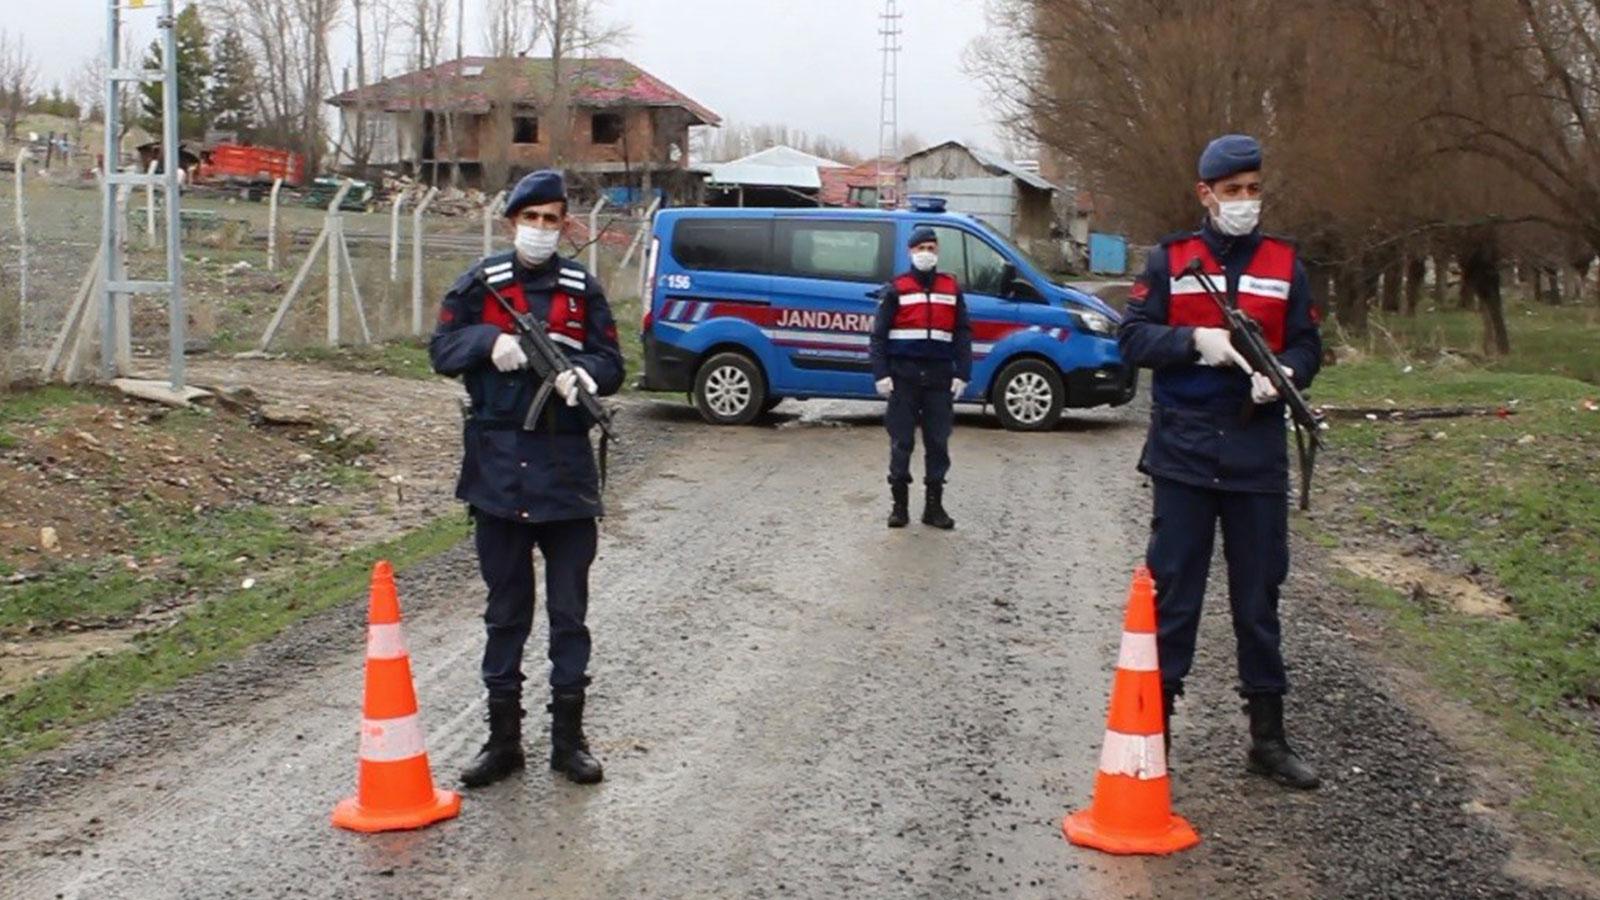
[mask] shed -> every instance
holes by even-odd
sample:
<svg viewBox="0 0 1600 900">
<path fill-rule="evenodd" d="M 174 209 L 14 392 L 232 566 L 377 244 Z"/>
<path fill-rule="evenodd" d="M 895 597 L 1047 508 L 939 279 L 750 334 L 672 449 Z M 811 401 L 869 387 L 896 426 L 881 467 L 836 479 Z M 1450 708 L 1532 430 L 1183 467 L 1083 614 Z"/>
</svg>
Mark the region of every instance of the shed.
<svg viewBox="0 0 1600 900">
<path fill-rule="evenodd" d="M 1037 173 L 997 154 L 951 140 L 923 149 L 906 157 L 907 193 L 944 197 L 950 209 L 980 218 L 1004 235 L 1018 241 L 1049 241 L 1055 224 L 1052 203 L 1057 187 Z"/>
<path fill-rule="evenodd" d="M 742 158 L 709 166 L 707 203 L 714 206 L 755 206 L 800 207 L 820 205 L 819 197 L 823 184 L 821 171 L 849 169 L 846 165 L 784 146 L 776 146 Z"/>
</svg>

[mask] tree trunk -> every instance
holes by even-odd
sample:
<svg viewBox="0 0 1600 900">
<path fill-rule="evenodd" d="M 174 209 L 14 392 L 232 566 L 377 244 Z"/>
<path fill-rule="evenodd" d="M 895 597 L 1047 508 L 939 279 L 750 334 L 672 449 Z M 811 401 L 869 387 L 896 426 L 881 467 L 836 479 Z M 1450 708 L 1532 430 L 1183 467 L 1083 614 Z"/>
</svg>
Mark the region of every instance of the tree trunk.
<svg viewBox="0 0 1600 900">
<path fill-rule="evenodd" d="M 1469 260 L 1465 257 L 1458 257 L 1457 262 L 1461 269 L 1462 275 L 1458 288 L 1458 309 L 1469 311 L 1477 307 L 1474 280 L 1469 274 Z"/>
<path fill-rule="evenodd" d="M 1409 317 L 1415 317 L 1418 310 L 1423 284 L 1427 274 L 1427 266 L 1426 259 L 1419 255 L 1414 255 L 1407 258 L 1405 265 L 1405 285 L 1403 307 L 1403 314 Z"/>
<path fill-rule="evenodd" d="M 1510 352 L 1509 337 L 1505 320 L 1501 287 L 1501 275 L 1496 248 L 1491 239 L 1476 247 L 1462 260 L 1463 282 L 1472 284 L 1472 291 L 1478 299 L 1478 308 L 1483 323 L 1482 350 L 1487 356 L 1503 356 Z"/>
<path fill-rule="evenodd" d="M 1433 264 L 1433 302 L 1435 309 L 1443 309 L 1449 273 L 1449 259 L 1446 255 L 1437 253 L 1432 256 Z"/>
<path fill-rule="evenodd" d="M 1532 267 L 1533 289 L 1533 298 L 1536 303 L 1544 303 L 1547 299 L 1544 277 L 1542 268 L 1536 266 Z M 1522 270 L 1520 264 L 1518 268 L 1520 274 Z"/>
<path fill-rule="evenodd" d="M 1368 312 L 1368 300 L 1370 293 L 1371 278 L 1358 263 L 1350 263 L 1338 268 L 1335 277 L 1335 314 L 1340 325 L 1347 334 L 1356 337 L 1363 337 L 1367 334 Z"/>
<path fill-rule="evenodd" d="M 1397 256 L 1388 261 L 1382 270 L 1381 307 L 1387 313 L 1398 313 L 1401 309 L 1401 284 L 1403 268 L 1403 260 Z"/>
<path fill-rule="evenodd" d="M 1325 319 L 1328 315 L 1330 291 L 1329 287 L 1330 275 L 1330 269 L 1325 265 L 1308 261 L 1302 261 L 1306 270 L 1314 307 L 1320 317 Z"/>
</svg>

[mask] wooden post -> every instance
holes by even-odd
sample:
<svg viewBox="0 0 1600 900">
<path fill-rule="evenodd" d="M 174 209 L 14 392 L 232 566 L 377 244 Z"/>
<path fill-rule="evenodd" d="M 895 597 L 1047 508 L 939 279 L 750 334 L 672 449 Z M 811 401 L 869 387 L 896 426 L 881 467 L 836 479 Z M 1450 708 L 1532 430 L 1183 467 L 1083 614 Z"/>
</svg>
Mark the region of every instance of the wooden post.
<svg viewBox="0 0 1600 900">
<path fill-rule="evenodd" d="M 506 197 L 506 192 L 502 191 L 486 204 L 483 211 L 482 234 L 482 256 L 487 257 L 492 253 L 493 219 Z"/>
<path fill-rule="evenodd" d="M 423 248 L 423 214 L 437 193 L 437 188 L 431 187 L 413 211 L 412 286 L 412 333 L 419 336 L 422 332 L 422 319 L 424 284 L 424 275 L 422 258 Z"/>
<path fill-rule="evenodd" d="M 588 267 L 591 273 L 598 273 L 598 253 L 600 236 L 598 232 L 598 215 L 607 204 L 607 197 L 603 193 L 591 211 L 588 219 L 589 231 L 588 238 L 590 242 L 588 252 Z"/>
</svg>

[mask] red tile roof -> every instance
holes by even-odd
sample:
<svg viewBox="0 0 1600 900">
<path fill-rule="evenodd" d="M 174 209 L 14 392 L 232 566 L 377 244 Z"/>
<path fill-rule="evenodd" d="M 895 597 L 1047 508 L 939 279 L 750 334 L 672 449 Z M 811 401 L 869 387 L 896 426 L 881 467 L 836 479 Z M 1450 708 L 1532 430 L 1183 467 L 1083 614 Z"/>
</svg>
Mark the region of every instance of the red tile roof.
<svg viewBox="0 0 1600 900">
<path fill-rule="evenodd" d="M 850 189 L 858 187 L 876 188 L 878 184 L 878 162 L 869 161 L 847 169 L 819 169 L 822 185 L 819 199 L 826 206 L 845 206 L 849 201 Z M 890 201 L 897 203 L 906 178 L 906 168 L 901 162 L 885 160 L 884 169 L 894 173 L 896 189 Z"/>
<path fill-rule="evenodd" d="M 550 83 L 550 59 L 466 57 L 429 68 L 399 75 L 358 90 L 347 91 L 326 101 L 335 106 L 353 106 L 363 104 L 387 112 L 409 112 L 417 109 L 477 113 L 489 112 L 491 91 L 504 91 L 521 105 L 535 106 L 541 103 Z M 705 125 L 720 125 L 720 116 L 625 59 L 616 58 L 566 59 L 563 78 L 577 107 L 649 106 L 682 108 Z M 502 87 L 495 82 L 504 72 L 510 83 Z"/>
</svg>

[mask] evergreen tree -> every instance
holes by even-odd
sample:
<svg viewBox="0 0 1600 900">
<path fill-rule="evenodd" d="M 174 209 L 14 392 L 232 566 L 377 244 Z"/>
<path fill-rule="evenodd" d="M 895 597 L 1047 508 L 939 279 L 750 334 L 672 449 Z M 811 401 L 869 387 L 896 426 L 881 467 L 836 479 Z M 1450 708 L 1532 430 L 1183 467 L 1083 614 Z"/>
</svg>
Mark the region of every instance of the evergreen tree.
<svg viewBox="0 0 1600 900">
<path fill-rule="evenodd" d="M 209 126 L 207 84 L 211 71 L 210 55 L 207 46 L 207 35 L 196 4 L 190 3 L 177 17 L 176 43 L 179 120 L 179 134 L 182 139 L 201 139 Z M 159 137 L 163 108 L 163 83 L 151 82 L 141 86 L 142 127 Z M 144 64 L 147 69 L 161 69 L 161 41 L 152 42 Z"/>
<path fill-rule="evenodd" d="M 231 28 L 219 36 L 213 49 L 212 62 L 212 81 L 208 99 L 208 111 L 213 129 L 237 132 L 243 140 L 256 128 L 254 98 L 255 91 L 253 61 L 241 35 L 236 29 Z"/>
</svg>

